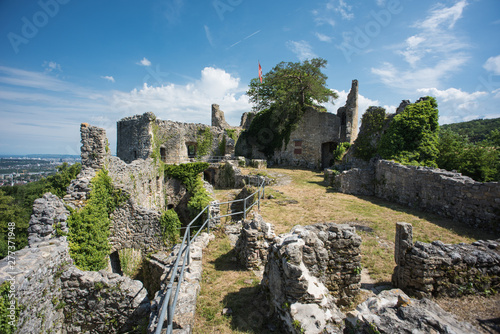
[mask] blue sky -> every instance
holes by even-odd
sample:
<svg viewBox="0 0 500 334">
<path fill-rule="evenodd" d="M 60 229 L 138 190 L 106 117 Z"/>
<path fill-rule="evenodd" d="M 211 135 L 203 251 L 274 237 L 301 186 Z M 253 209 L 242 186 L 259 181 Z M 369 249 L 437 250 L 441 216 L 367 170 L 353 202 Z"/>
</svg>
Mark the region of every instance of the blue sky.
<svg viewBox="0 0 500 334">
<path fill-rule="evenodd" d="M 230 124 L 239 125 L 241 114 L 252 109 L 245 92 L 251 79 L 258 75 L 258 60 L 265 73 L 281 61 L 297 61 L 319 56 L 327 60 L 328 87 L 339 91 L 339 99 L 326 107 L 333 112 L 344 104 L 352 79 L 359 79 L 361 115 L 369 105 L 382 105 L 391 112 L 404 98 L 414 101 L 421 96 L 430 95 L 438 99 L 441 124 L 484 118 L 500 118 L 500 2 L 496 0 L 445 0 L 440 2 L 408 0 L 333 0 L 315 1 L 205 0 L 86 1 L 68 0 L 0 0 L 0 154 L 52 153 L 79 154 L 79 125 L 84 122 L 105 128 L 114 153 L 116 142 L 116 121 L 127 116 L 153 111 L 159 118 L 210 124 L 211 103 L 218 103 Z"/>
</svg>

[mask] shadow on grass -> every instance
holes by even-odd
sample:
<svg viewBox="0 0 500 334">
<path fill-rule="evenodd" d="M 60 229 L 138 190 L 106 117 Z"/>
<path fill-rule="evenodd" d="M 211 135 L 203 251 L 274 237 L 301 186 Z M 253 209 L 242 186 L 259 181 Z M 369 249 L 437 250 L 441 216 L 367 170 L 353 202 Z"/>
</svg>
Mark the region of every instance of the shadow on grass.
<svg viewBox="0 0 500 334">
<path fill-rule="evenodd" d="M 437 226 L 444 228 L 453 232 L 460 236 L 469 238 L 486 240 L 494 237 L 492 233 L 472 227 L 464 223 L 448 218 L 443 217 L 433 213 L 423 211 L 415 208 L 411 208 L 401 204 L 371 196 L 355 196 L 370 203 L 396 211 L 412 215 L 429 222 Z M 440 236 L 436 236 L 437 241 Z"/>
<path fill-rule="evenodd" d="M 286 333 L 281 331 L 280 331 L 275 320 L 271 319 L 269 315 L 269 309 L 265 295 L 262 291 L 260 285 L 241 288 L 239 291 L 227 294 L 223 301 L 224 306 L 231 309 L 231 329 L 249 333 Z"/>
<path fill-rule="evenodd" d="M 237 255 L 233 247 L 231 250 L 226 253 L 219 256 L 214 260 L 209 262 L 214 265 L 215 270 L 220 271 L 245 271 L 246 269 L 239 263 L 237 259 Z"/>
</svg>

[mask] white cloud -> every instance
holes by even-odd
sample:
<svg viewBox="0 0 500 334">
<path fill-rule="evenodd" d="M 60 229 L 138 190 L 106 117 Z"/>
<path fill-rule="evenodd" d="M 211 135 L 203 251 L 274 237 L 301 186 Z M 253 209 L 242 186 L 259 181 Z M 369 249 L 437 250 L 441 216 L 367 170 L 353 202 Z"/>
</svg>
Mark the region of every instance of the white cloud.
<svg viewBox="0 0 500 334">
<path fill-rule="evenodd" d="M 141 114 L 147 111 L 152 111 L 161 119 L 168 119 L 185 122 L 198 122 L 210 124 L 210 105 L 217 102 L 225 113 L 226 119 L 230 124 L 239 125 L 241 114 L 252 109 L 247 97 L 244 93 L 248 87 L 240 87 L 240 79 L 235 77 L 221 69 L 207 67 L 202 70 L 200 79 L 185 85 L 168 84 L 156 87 L 150 86 L 145 83 L 141 89 L 135 89 L 129 92 L 115 92 L 112 97 L 112 107 L 124 114 L 128 115 Z"/>
<path fill-rule="evenodd" d="M 151 65 L 151 62 L 145 57 L 139 62 L 135 64 L 137 64 L 142 66 L 146 66 L 146 67 Z"/>
<path fill-rule="evenodd" d="M 332 40 L 333 39 L 329 36 L 322 34 L 318 32 L 315 33 L 315 34 L 318 39 L 323 42 L 331 42 Z"/>
<path fill-rule="evenodd" d="M 101 78 L 112 82 L 114 83 L 115 81 L 114 77 L 112 76 L 101 76 Z"/>
<path fill-rule="evenodd" d="M 486 70 L 492 72 L 497 75 L 500 75 L 500 55 L 497 56 L 488 58 L 488 59 L 483 66 Z"/>
<path fill-rule="evenodd" d="M 332 10 L 340 14 L 342 18 L 346 20 L 350 20 L 354 18 L 354 14 L 352 12 L 352 6 L 348 5 L 344 0 L 340 0 L 336 1 L 337 0 L 333 1 L 330 1 L 327 5 L 327 9 Z"/>
<path fill-rule="evenodd" d="M 286 45 L 299 59 L 301 61 L 314 58 L 318 56 L 312 51 L 312 48 L 309 43 L 303 40 L 299 41 L 287 41 Z"/>
<path fill-rule="evenodd" d="M 454 73 L 460 70 L 469 59 L 468 50 L 470 46 L 465 42 L 462 36 L 455 33 L 453 28 L 462 15 L 468 1 L 462 0 L 449 7 L 439 5 L 432 7 L 426 18 L 415 23 L 413 27 L 419 29 L 418 33 L 406 38 L 403 49 L 396 48 L 395 52 L 403 57 L 409 67 L 396 68 L 393 64 L 385 63 L 377 68 L 372 68 L 372 73 L 376 75 L 387 85 L 406 92 L 412 92 L 419 88 L 426 87 L 441 87 L 443 80 L 448 78 Z"/>
<path fill-rule="evenodd" d="M 451 88 L 444 90 L 440 90 L 436 88 L 421 88 L 416 91 L 422 96 L 426 95 L 435 97 L 437 99 L 440 118 L 440 123 L 443 124 L 466 121 L 483 117 L 491 112 L 491 104 L 485 99 L 489 94 L 486 92 L 478 91 L 470 93 L 462 91 L 461 89 Z"/>
<path fill-rule="evenodd" d="M 422 28 L 428 30 L 437 30 L 443 28 L 444 25 L 445 28 L 452 29 L 457 21 L 462 17 L 463 11 L 468 4 L 466 0 L 461 0 L 454 5 L 450 7 L 445 7 L 441 4 L 437 4 L 431 11 L 430 15 L 424 20 L 416 23 L 414 27 Z"/>
</svg>

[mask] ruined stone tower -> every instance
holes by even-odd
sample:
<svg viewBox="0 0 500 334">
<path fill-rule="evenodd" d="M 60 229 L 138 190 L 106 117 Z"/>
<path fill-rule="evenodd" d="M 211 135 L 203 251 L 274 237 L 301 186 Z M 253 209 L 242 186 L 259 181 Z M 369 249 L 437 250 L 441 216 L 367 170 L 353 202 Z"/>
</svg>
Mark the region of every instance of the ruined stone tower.
<svg viewBox="0 0 500 334">
<path fill-rule="evenodd" d="M 348 142 L 353 143 L 357 137 L 358 125 L 358 80 L 353 80 L 350 92 L 349 92 L 345 106 L 338 108 L 337 115 L 341 121 L 341 129 L 340 138 L 341 142 Z"/>
</svg>

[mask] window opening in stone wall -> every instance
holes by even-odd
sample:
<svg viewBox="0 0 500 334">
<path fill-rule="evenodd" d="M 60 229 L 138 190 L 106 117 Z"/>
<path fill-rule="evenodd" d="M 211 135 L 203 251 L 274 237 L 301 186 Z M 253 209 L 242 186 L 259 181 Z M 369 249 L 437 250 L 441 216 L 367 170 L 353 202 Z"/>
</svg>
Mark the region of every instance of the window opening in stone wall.
<svg viewBox="0 0 500 334">
<path fill-rule="evenodd" d="M 187 147 L 188 155 L 189 158 L 195 158 L 196 156 L 197 151 L 197 147 L 196 143 L 186 143 Z"/>
<path fill-rule="evenodd" d="M 134 159 L 135 161 L 137 158 L 137 151 L 135 150 L 133 151 Z"/>
<path fill-rule="evenodd" d="M 295 146 L 294 150 L 294 154 L 298 155 L 302 154 L 302 140 L 294 140 L 294 146 Z"/>
<path fill-rule="evenodd" d="M 343 113 L 341 115 L 341 126 L 345 126 L 347 122 L 346 121 L 346 115 L 347 114 Z"/>
<path fill-rule="evenodd" d="M 166 162 L 166 148 L 164 147 L 160 147 L 160 152 L 161 160 L 164 162 Z"/>
</svg>

